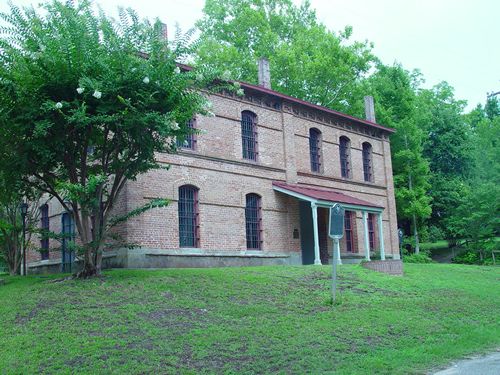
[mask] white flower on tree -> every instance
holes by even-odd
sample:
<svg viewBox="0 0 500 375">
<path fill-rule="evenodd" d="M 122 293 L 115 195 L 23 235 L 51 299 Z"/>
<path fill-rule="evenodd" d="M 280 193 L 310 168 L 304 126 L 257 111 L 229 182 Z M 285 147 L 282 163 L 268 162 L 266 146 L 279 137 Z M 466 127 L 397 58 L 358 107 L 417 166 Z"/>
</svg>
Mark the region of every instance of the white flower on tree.
<svg viewBox="0 0 500 375">
<path fill-rule="evenodd" d="M 55 105 L 55 108 L 60 109 L 64 106 L 63 105 L 61 102 L 57 102 Z"/>
<path fill-rule="evenodd" d="M 86 90 L 82 87 L 78 87 L 76 90 L 78 94 L 81 94 Z"/>
<path fill-rule="evenodd" d="M 177 66 L 174 70 L 175 73 L 178 74 L 180 73 L 180 68 L 178 67 Z"/>
<path fill-rule="evenodd" d="M 226 81 L 230 80 L 231 78 L 231 72 L 229 70 L 225 70 L 223 73 L 221 78 Z"/>
<path fill-rule="evenodd" d="M 95 99 L 100 99 L 102 96 L 102 92 L 101 92 L 97 90 L 95 90 L 93 94 L 93 97 L 97 98 Z"/>
<path fill-rule="evenodd" d="M 144 85 L 145 84 L 149 84 L 150 80 L 149 77 L 146 76 L 143 80 Z"/>
</svg>

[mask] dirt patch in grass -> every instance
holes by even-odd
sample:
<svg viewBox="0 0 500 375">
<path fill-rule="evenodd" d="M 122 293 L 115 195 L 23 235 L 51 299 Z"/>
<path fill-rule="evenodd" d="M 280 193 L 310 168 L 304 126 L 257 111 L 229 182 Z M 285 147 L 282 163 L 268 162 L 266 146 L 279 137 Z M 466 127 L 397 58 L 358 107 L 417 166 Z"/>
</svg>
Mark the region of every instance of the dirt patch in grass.
<svg viewBox="0 0 500 375">
<path fill-rule="evenodd" d="M 20 325 L 24 325 L 30 322 L 44 311 L 46 310 L 50 310 L 55 304 L 55 302 L 51 301 L 41 301 L 36 304 L 34 308 L 30 310 L 28 314 L 26 315 L 23 313 L 18 312 L 16 315 L 15 319 L 15 323 Z"/>
</svg>

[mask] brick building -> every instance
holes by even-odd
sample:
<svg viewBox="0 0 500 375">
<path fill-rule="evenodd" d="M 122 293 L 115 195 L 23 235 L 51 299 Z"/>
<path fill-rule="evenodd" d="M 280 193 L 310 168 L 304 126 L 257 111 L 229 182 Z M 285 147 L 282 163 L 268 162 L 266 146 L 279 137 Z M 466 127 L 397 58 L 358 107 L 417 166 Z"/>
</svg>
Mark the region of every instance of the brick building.
<svg viewBox="0 0 500 375">
<path fill-rule="evenodd" d="M 372 98 L 365 98 L 368 120 L 359 119 L 282 94 L 271 89 L 267 62 L 261 60 L 259 68 L 259 85 L 243 83 L 244 97 L 228 93 L 211 95 L 215 117 L 197 116 L 189 125 L 204 132 L 180 141 L 178 154 L 158 154 L 160 164 L 171 166 L 169 170 L 153 170 L 126 184 L 118 205 L 125 211 L 143 205 L 148 199 L 160 197 L 172 199 L 168 207 L 150 210 L 140 216 L 131 219 L 119 229 L 127 242 L 137 244 L 137 248 L 106 251 L 103 265 L 113 267 L 188 267 L 275 264 L 326 264 L 332 260 L 332 244 L 327 235 L 328 207 L 339 202 L 346 210 L 345 233 L 340 243 L 341 262 L 356 262 L 376 254 L 383 258 L 399 259 L 396 215 L 389 136 L 394 130 L 374 123 Z M 62 255 L 67 268 L 74 258 L 67 250 L 30 254 L 30 268 L 33 273 L 50 267 L 60 269 Z M 72 231 L 71 216 L 67 213 L 62 215 L 57 205 L 49 203 L 42 211 L 41 225 L 53 231 Z"/>
</svg>

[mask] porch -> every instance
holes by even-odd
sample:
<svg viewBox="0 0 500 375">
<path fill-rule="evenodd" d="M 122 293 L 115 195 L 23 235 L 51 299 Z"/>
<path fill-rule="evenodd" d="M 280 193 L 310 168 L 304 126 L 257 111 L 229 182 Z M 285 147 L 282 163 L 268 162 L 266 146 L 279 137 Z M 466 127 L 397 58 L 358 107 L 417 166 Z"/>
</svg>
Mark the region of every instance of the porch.
<svg viewBox="0 0 500 375">
<path fill-rule="evenodd" d="M 344 236 L 340 243 L 339 249 L 337 254 L 338 264 L 342 264 L 342 261 L 371 260 L 371 254 L 375 249 L 379 251 L 381 260 L 385 260 L 384 230 L 382 216 L 384 208 L 363 200 L 356 198 L 328 189 L 315 188 L 299 185 L 280 182 L 273 182 L 273 190 L 297 198 L 299 202 L 302 263 L 319 265 L 330 263 L 330 254 L 333 250 L 332 241 L 328 236 L 328 211 L 333 204 L 338 203 L 346 210 L 346 215 L 344 231 Z M 358 221 L 361 221 L 361 228 L 358 228 Z M 361 220 L 356 217 L 361 213 Z M 358 233 L 361 233 L 361 238 L 358 238 Z"/>
</svg>

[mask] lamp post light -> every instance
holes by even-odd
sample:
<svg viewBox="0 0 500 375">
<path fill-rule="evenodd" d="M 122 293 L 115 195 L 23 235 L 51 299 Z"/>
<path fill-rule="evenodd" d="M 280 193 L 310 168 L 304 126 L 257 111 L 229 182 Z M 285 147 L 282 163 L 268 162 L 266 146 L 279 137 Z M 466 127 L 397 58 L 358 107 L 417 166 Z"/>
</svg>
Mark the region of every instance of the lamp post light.
<svg viewBox="0 0 500 375">
<path fill-rule="evenodd" d="M 25 241 L 26 237 L 26 217 L 28 210 L 28 204 L 24 201 L 20 206 L 21 213 L 22 219 L 22 244 L 23 264 L 24 276 L 28 275 L 27 274 L 27 270 L 26 251 Z"/>
</svg>

